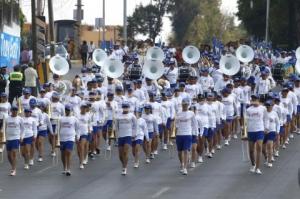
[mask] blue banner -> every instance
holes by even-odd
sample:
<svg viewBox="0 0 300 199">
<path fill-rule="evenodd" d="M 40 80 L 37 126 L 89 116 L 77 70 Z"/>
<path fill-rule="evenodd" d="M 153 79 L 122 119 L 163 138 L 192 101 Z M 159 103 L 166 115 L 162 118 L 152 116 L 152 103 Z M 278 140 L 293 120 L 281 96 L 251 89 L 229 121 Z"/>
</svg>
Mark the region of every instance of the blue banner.
<svg viewBox="0 0 300 199">
<path fill-rule="evenodd" d="M 20 37 L 13 36 L 6 33 L 0 33 L 0 66 L 3 66 L 12 67 L 18 64 L 19 64 L 20 56 Z"/>
</svg>

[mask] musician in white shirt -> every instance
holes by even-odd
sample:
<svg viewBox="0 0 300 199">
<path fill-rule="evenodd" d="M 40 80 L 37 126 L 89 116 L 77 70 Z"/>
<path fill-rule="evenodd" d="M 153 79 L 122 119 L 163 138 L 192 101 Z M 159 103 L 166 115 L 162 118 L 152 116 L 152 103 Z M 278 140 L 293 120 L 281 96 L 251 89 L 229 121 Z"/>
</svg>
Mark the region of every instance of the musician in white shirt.
<svg viewBox="0 0 300 199">
<path fill-rule="evenodd" d="M 265 134 L 263 142 L 263 148 L 262 150 L 266 160 L 268 161 L 266 163 L 268 167 L 272 167 L 272 161 L 274 161 L 274 159 L 273 154 L 274 156 L 273 149 L 273 144 L 276 138 L 276 135 L 278 135 L 280 130 L 280 123 L 278 115 L 274 110 L 273 112 L 273 103 L 272 101 L 268 101 L 264 103 L 267 109 L 267 114 L 269 122 L 269 126 L 267 127 L 268 131 L 269 132 L 265 132 Z"/>
<path fill-rule="evenodd" d="M 127 173 L 128 156 L 129 150 L 130 145 L 131 147 L 132 142 L 132 138 L 136 137 L 137 133 L 137 120 L 134 114 L 130 113 L 129 110 L 130 106 L 128 102 L 123 102 L 122 106 L 123 112 L 117 115 L 115 120 L 116 124 L 116 132 L 118 140 L 119 153 L 119 157 L 122 164 L 122 175 L 126 175 Z"/>
<path fill-rule="evenodd" d="M 21 142 L 23 141 L 24 135 L 23 119 L 19 116 L 18 115 L 18 107 L 16 106 L 12 106 L 11 109 L 11 116 L 9 116 L 4 120 L 6 141 L 6 148 L 9 162 L 11 166 L 11 167 L 10 175 L 15 177 L 16 173 L 17 153 L 19 149 L 20 143 Z"/>
<path fill-rule="evenodd" d="M 176 141 L 178 153 L 179 160 L 181 165 L 180 171 L 183 175 L 187 175 L 188 153 L 188 152 L 191 148 L 192 142 L 192 135 L 197 135 L 197 123 L 195 118 L 195 114 L 191 111 L 188 110 L 188 109 L 190 103 L 189 99 L 186 98 L 182 100 L 182 111 L 177 114 L 175 122 L 176 128 Z"/>
<path fill-rule="evenodd" d="M 3 127 L 3 123 L 5 118 L 7 118 L 10 112 L 11 106 L 9 102 L 7 100 L 7 94 L 5 93 L 1 93 L 0 96 L 0 129 L 4 128 Z M 4 148 L 4 145 L 0 143 L 0 153 L 2 153 Z M 4 132 L 1 131 L 0 133 L 0 137 L 4 136 Z"/>
<path fill-rule="evenodd" d="M 82 102 L 80 106 L 80 112 L 77 116 L 79 126 L 78 127 L 79 141 L 77 144 L 77 149 L 79 157 L 80 169 L 84 169 L 84 165 L 86 165 L 88 161 L 88 154 L 89 146 L 89 142 L 91 139 L 92 126 L 91 123 L 91 115 L 87 112 L 88 110 L 88 104 L 84 102 Z"/>
<path fill-rule="evenodd" d="M 59 119 L 58 126 L 59 127 L 58 131 L 60 139 L 60 143 L 61 157 L 63 165 L 63 169 L 64 169 L 62 173 L 66 175 L 67 176 L 71 176 L 71 170 L 70 172 L 71 163 L 71 159 L 73 148 L 74 142 L 79 140 L 80 136 L 78 131 L 79 125 L 78 119 L 76 117 L 72 116 L 71 115 L 72 107 L 69 105 L 65 105 L 65 116 L 63 116 Z"/>
<path fill-rule="evenodd" d="M 269 124 L 268 116 L 266 108 L 264 106 L 260 105 L 259 98 L 258 96 L 252 94 L 251 99 L 251 105 L 246 111 L 247 127 L 248 133 L 249 151 L 251 163 L 252 167 L 251 165 L 250 171 L 254 173 L 254 172 L 258 174 L 262 174 L 260 168 L 260 158 L 262 151 L 262 145 L 264 137 L 264 132 L 268 132 L 268 128 Z M 256 147 L 255 149 L 253 148 Z"/>
<path fill-rule="evenodd" d="M 201 84 L 204 94 L 211 92 L 214 87 L 214 82 L 213 78 L 209 75 L 209 69 L 206 67 L 205 67 L 201 69 L 201 75 L 198 81 Z"/>
<path fill-rule="evenodd" d="M 297 109 L 296 122 L 297 134 L 300 134 L 300 78 L 298 78 L 300 77 L 296 78 L 294 82 L 295 82 L 295 84 L 294 93 L 296 94 L 298 102 Z"/>
<path fill-rule="evenodd" d="M 136 111 L 137 125 L 137 133 L 132 143 L 132 153 L 134 157 L 134 168 L 138 168 L 139 166 L 139 162 L 140 150 L 141 146 L 143 146 L 144 142 L 146 145 L 149 140 L 147 123 L 146 123 L 145 119 L 141 118 L 143 109 L 142 108 L 138 108 Z M 147 155 L 147 153 L 144 154 Z M 147 156 L 146 157 L 147 159 Z"/>
<path fill-rule="evenodd" d="M 32 110 L 27 108 L 24 111 L 25 117 L 23 118 L 24 136 L 24 137 L 21 143 L 21 147 L 22 155 L 24 158 L 25 163 L 24 164 L 24 169 L 28 170 L 29 169 L 29 165 L 32 166 L 33 164 L 33 159 L 31 159 L 31 146 L 36 138 L 37 134 L 37 121 L 35 118 L 31 117 Z"/>
<path fill-rule="evenodd" d="M 169 66 L 165 68 L 165 70 L 164 75 L 170 83 L 170 86 L 172 90 L 176 87 L 177 83 L 178 75 L 178 69 L 179 68 L 175 67 L 175 62 L 174 58 L 171 58 L 170 61 L 168 61 L 167 65 Z"/>
</svg>

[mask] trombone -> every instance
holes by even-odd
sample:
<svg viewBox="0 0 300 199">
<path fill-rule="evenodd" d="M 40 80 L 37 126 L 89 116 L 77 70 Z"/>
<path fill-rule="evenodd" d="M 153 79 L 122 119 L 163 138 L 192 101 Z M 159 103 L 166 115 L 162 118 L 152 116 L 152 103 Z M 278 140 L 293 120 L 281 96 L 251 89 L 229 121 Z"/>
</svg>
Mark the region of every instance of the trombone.
<svg viewBox="0 0 300 199">
<path fill-rule="evenodd" d="M 242 148 L 242 159 L 243 161 L 247 161 L 249 160 L 248 145 L 247 141 L 248 139 L 248 135 L 247 120 L 245 116 L 245 111 L 244 109 L 242 117 L 243 124 L 241 132 Z"/>
<path fill-rule="evenodd" d="M 4 159 L 4 146 L 6 143 L 5 125 L 5 120 L 4 115 L 1 116 L 4 118 L 0 119 L 0 128 L 1 126 L 0 133 L 0 148 L 2 149 L 1 154 L 0 164 L 1 163 L 3 163 Z"/>
<path fill-rule="evenodd" d="M 106 134 L 106 143 L 108 146 L 111 142 L 111 141 L 116 139 L 115 132 L 115 110 L 111 105 L 110 103 L 111 108 L 112 112 L 112 125 L 110 126 L 108 126 Z M 109 150 L 109 154 L 108 158 L 107 157 L 107 150 L 105 150 L 105 159 L 110 159 L 111 159 L 112 150 L 113 149 Z"/>
<path fill-rule="evenodd" d="M 170 136 L 170 140 L 169 142 L 170 148 L 169 152 L 170 158 L 173 158 L 174 156 L 173 151 L 174 153 L 175 144 L 173 142 L 176 138 L 177 131 L 176 126 L 176 115 L 172 125 L 172 132 Z"/>
<path fill-rule="evenodd" d="M 17 100 L 18 110 L 18 115 L 21 116 L 23 111 L 22 102 L 21 103 L 21 99 L 20 96 Z"/>
</svg>

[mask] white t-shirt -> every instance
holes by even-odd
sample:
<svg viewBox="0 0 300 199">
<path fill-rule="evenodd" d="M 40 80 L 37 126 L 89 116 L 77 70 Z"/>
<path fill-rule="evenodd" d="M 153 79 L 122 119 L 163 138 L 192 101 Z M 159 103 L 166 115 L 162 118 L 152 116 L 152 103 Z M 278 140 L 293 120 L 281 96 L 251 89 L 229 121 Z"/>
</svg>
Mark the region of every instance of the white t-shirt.
<svg viewBox="0 0 300 199">
<path fill-rule="evenodd" d="M 246 115 L 248 132 L 252 132 L 265 131 L 269 125 L 268 115 L 265 107 L 260 105 L 256 107 L 254 106 L 250 106 L 246 111 Z"/>
<path fill-rule="evenodd" d="M 37 126 L 36 119 L 32 117 L 25 117 L 23 118 L 24 134 L 24 138 L 35 137 L 37 136 Z"/>
<path fill-rule="evenodd" d="M 76 135 L 79 140 L 79 136 L 80 136 L 78 132 L 79 123 L 77 118 L 73 116 L 63 116 L 59 121 L 59 129 L 60 141 L 62 142 L 71 141 L 75 142 Z"/>
<path fill-rule="evenodd" d="M 29 68 L 25 69 L 24 73 L 25 79 L 25 87 L 36 87 L 36 81 L 38 77 L 37 71 L 33 68 L 31 67 L 27 67 Z"/>
<path fill-rule="evenodd" d="M 129 136 L 131 137 L 135 137 L 137 133 L 137 120 L 133 113 L 124 114 L 122 113 L 117 115 L 115 120 L 116 126 L 117 137 L 120 138 Z"/>
<path fill-rule="evenodd" d="M 136 140 L 141 139 L 139 140 L 144 140 L 144 136 L 148 142 L 149 139 L 148 130 L 146 121 L 142 118 L 138 118 L 137 121 L 137 133 L 135 139 Z"/>
<path fill-rule="evenodd" d="M 13 117 L 9 116 L 5 119 L 5 126 L 6 140 L 10 140 L 23 139 L 24 135 L 24 131 L 23 120 L 20 116 Z"/>
<path fill-rule="evenodd" d="M 177 114 L 175 121 L 175 123 L 177 131 L 177 136 L 186 135 L 198 135 L 198 129 L 196 120 L 195 115 L 192 111 L 182 111 Z"/>
</svg>

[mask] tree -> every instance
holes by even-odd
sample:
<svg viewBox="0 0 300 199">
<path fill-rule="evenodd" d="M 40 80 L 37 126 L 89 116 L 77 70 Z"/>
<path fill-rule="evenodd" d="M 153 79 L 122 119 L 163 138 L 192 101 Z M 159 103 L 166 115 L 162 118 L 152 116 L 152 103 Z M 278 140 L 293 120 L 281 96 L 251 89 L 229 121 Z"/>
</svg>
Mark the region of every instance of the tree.
<svg viewBox="0 0 300 199">
<path fill-rule="evenodd" d="M 224 42 L 235 41 L 239 39 L 244 36 L 244 32 L 242 31 L 241 27 L 236 27 L 234 23 L 234 17 L 226 15 L 221 13 L 220 8 L 220 0 L 201 0 L 199 7 L 199 14 L 195 17 L 191 23 L 186 33 L 184 38 L 188 44 L 190 43 L 194 45 L 207 44 L 211 44 L 213 37 L 219 38 Z"/>
<path fill-rule="evenodd" d="M 269 23 L 270 27 L 269 31 L 270 39 L 275 47 L 281 47 L 293 49 L 300 44 L 300 0 L 272 0 L 270 6 L 270 18 Z M 267 0 L 252 0 L 253 4 L 251 8 L 249 0 L 238 0 L 238 9 L 239 7 L 238 16 L 239 18 L 249 34 L 261 40 L 263 40 L 265 36 L 266 16 L 266 4 Z"/>
<path fill-rule="evenodd" d="M 149 38 L 153 40 L 154 41 L 157 35 L 161 32 L 162 25 L 162 19 L 164 15 L 166 10 L 167 2 L 166 0 L 154 0 L 154 4 L 146 5 L 148 6 L 139 5 L 134 11 L 133 15 L 127 19 L 128 31 L 129 35 L 133 36 L 133 37 L 137 34 L 149 35 Z"/>
</svg>

